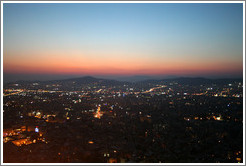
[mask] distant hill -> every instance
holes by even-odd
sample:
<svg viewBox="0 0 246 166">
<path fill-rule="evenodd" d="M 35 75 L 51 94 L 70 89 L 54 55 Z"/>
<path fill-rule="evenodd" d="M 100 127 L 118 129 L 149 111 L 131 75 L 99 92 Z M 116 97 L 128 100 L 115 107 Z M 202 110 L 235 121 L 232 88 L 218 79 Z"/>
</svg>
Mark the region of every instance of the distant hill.
<svg viewBox="0 0 246 166">
<path fill-rule="evenodd" d="M 236 82 L 243 82 L 243 79 L 211 79 L 199 77 L 181 77 L 177 78 L 161 79 L 162 80 L 156 79 L 150 79 L 142 81 L 134 82 L 119 81 L 110 79 L 94 78 L 96 77 L 87 76 L 82 77 L 66 79 L 49 81 L 18 81 L 6 84 L 3 86 L 9 88 L 16 87 L 15 83 L 16 84 L 20 84 L 22 87 L 29 88 L 45 88 L 47 84 L 48 85 L 58 84 L 65 89 L 80 89 L 89 85 L 92 86 L 96 85 L 103 86 L 121 86 L 125 84 L 132 85 L 139 87 L 142 87 L 149 86 L 149 84 L 166 84 L 174 82 L 176 82 L 182 85 L 189 85 L 193 86 L 200 85 L 209 85 L 216 84 L 221 85 L 232 84 Z M 34 87 L 33 83 L 39 83 L 37 84 L 39 85 Z"/>
<path fill-rule="evenodd" d="M 75 78 L 59 80 L 49 81 L 51 83 L 65 84 L 68 85 L 68 84 L 75 85 L 86 85 L 90 84 L 107 85 L 114 85 L 112 86 L 124 84 L 124 82 L 108 79 L 94 78 L 96 77 L 87 76 L 83 76 L 85 77 Z M 47 81 L 46 82 L 47 84 Z"/>
<path fill-rule="evenodd" d="M 113 76 L 109 77 L 114 80 L 121 81 L 130 82 L 134 83 L 148 80 L 160 80 L 166 78 L 164 79 L 176 78 L 178 77 L 169 75 L 168 76 L 158 75 L 150 76 L 152 75 L 134 75 L 132 76 L 117 76 L 111 77 Z"/>
<path fill-rule="evenodd" d="M 176 82 L 180 84 L 189 85 L 200 85 L 217 84 L 228 84 L 236 82 L 243 82 L 243 79 L 238 78 L 220 79 L 211 79 L 199 77 L 180 77 L 178 78 L 167 79 L 157 80 L 148 80 L 138 82 L 140 83 L 150 83 L 154 84 L 161 83 L 167 83 Z"/>
<path fill-rule="evenodd" d="M 75 78 L 66 79 L 58 80 L 50 81 L 48 82 L 61 83 L 68 83 L 70 82 L 78 84 L 86 84 L 90 83 L 99 82 L 101 80 L 103 79 L 100 79 L 89 76 L 83 76 L 85 77 Z"/>
</svg>

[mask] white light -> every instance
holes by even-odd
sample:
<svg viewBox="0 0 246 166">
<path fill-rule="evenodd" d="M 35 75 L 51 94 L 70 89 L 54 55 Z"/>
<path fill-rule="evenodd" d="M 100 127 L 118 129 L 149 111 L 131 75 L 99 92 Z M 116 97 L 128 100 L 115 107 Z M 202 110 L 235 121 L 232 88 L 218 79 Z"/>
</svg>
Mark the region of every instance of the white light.
<svg viewBox="0 0 246 166">
<path fill-rule="evenodd" d="M 36 126 L 35 131 L 36 132 L 37 132 L 38 134 L 39 130 Z"/>
</svg>

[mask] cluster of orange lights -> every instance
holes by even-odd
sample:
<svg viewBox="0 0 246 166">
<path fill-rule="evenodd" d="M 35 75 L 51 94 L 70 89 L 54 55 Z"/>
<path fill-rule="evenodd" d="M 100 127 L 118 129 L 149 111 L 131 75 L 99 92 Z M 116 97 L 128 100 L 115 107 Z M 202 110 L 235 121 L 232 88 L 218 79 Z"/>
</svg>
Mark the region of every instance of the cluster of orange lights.
<svg viewBox="0 0 246 166">
<path fill-rule="evenodd" d="M 94 116 L 96 118 L 100 119 L 102 115 L 102 113 L 100 111 L 100 107 L 99 105 L 96 113 Z"/>
</svg>

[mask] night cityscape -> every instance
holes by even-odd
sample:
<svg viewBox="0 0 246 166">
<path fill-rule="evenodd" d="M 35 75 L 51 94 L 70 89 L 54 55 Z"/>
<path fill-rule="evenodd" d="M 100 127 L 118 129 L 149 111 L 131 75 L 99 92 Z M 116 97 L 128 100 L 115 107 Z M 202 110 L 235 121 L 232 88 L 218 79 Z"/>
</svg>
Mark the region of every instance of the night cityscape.
<svg viewBox="0 0 246 166">
<path fill-rule="evenodd" d="M 194 3 L 190 4 L 154 3 L 87 3 L 3 3 L 3 69 L 2 102 L 3 129 L 1 133 L 3 149 L 3 163 L 123 163 L 244 163 L 244 137 L 243 124 L 244 110 L 243 49 L 243 3 Z"/>
<path fill-rule="evenodd" d="M 243 150 L 243 91 L 242 80 L 238 79 L 232 80 L 209 80 L 201 78 L 180 78 L 167 80 L 153 81 L 153 80 L 134 83 L 121 82 L 110 80 L 98 79 L 91 77 L 82 77 L 82 78 L 43 82 L 22 82 L 18 84 L 8 84 L 4 89 L 4 101 L 3 105 L 4 127 L 3 133 L 4 149 L 4 162 L 77 162 L 81 163 L 88 162 L 177 162 L 242 162 Z"/>
</svg>

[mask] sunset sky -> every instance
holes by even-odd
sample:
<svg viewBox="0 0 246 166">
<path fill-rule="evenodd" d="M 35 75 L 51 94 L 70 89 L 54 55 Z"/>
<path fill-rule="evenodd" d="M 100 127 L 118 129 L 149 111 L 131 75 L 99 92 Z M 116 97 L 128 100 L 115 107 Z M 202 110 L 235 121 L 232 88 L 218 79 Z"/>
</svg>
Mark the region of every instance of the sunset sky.
<svg viewBox="0 0 246 166">
<path fill-rule="evenodd" d="M 153 75 L 206 76 L 217 75 L 242 77 L 243 69 L 243 4 L 217 4 L 213 3 L 197 4 L 169 4 L 165 3 L 159 4 L 85 4 L 81 3 L 77 4 L 23 4 L 5 3 L 3 7 L 3 68 L 5 74 L 62 74 L 67 75 L 71 74 L 84 75 Z"/>
</svg>

